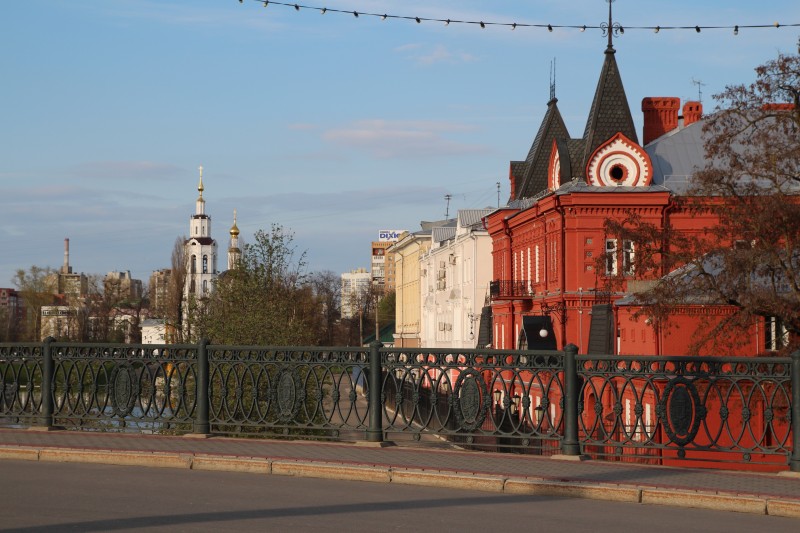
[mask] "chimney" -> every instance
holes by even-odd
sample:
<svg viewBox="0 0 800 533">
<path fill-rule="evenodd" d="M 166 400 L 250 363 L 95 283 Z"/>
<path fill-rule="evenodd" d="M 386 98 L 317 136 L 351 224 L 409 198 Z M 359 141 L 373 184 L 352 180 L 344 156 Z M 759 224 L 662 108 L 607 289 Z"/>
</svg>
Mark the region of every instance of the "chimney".
<svg viewBox="0 0 800 533">
<path fill-rule="evenodd" d="M 64 242 L 64 264 L 62 267 L 62 273 L 67 274 L 71 273 L 71 269 L 69 265 L 69 239 L 65 237 Z"/>
<path fill-rule="evenodd" d="M 678 112 L 680 108 L 680 98 L 674 97 L 647 97 L 642 100 L 642 109 L 644 117 L 643 140 L 643 146 L 647 144 L 668 132 L 678 127 Z"/>
<path fill-rule="evenodd" d="M 698 121 L 702 118 L 702 103 L 698 101 L 686 101 L 683 107 L 683 123 L 684 127 L 689 126 L 689 125 Z"/>
</svg>

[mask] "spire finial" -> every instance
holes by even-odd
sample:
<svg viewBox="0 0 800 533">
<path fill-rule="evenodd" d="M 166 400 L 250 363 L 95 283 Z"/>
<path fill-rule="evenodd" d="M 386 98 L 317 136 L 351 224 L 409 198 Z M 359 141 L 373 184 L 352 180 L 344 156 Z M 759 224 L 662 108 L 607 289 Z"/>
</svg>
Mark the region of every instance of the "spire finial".
<svg viewBox="0 0 800 533">
<path fill-rule="evenodd" d="M 551 62 L 550 69 L 550 100 L 552 101 L 556 99 L 556 59 L 555 56 Z"/>
<path fill-rule="evenodd" d="M 233 224 L 230 230 L 230 233 L 232 237 L 238 237 L 239 233 L 239 230 L 237 224 L 237 211 L 235 208 L 233 211 L 234 216 L 233 220 Z"/>
<path fill-rule="evenodd" d="M 202 183 L 203 171 L 203 167 L 201 164 L 198 168 L 199 172 L 199 179 L 198 190 L 200 194 L 201 198 L 204 190 L 203 181 Z"/>
<path fill-rule="evenodd" d="M 624 34 L 624 28 L 617 22 L 613 21 L 612 5 L 615 0 L 606 0 L 609 6 L 608 22 L 604 22 L 599 25 L 603 33 L 603 36 L 607 36 L 608 42 L 606 52 L 609 53 L 614 53 L 613 38 L 616 35 Z"/>
</svg>

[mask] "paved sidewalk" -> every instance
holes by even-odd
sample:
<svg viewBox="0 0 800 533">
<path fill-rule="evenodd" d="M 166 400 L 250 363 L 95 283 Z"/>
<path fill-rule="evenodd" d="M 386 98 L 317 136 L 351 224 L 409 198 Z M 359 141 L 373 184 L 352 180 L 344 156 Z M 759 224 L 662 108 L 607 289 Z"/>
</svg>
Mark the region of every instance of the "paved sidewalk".
<svg viewBox="0 0 800 533">
<path fill-rule="evenodd" d="M 649 466 L 597 461 L 577 461 L 522 455 L 347 443 L 327 443 L 210 437 L 138 435 L 71 431 L 44 431 L 0 428 L 0 459 L 88 462 L 201 469 L 246 471 L 276 475 L 293 475 L 465 488 L 520 494 L 544 494 L 731 510 L 800 518 L 800 477 L 796 474 L 767 474 Z"/>
</svg>

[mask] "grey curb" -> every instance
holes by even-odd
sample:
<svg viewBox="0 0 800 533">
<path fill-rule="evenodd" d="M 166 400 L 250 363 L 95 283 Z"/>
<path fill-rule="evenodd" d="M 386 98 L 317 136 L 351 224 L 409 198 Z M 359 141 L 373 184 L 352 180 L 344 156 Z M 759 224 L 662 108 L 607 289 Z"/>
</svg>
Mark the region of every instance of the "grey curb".
<svg viewBox="0 0 800 533">
<path fill-rule="evenodd" d="M 262 458 L 232 457 L 201 454 L 99 450 L 72 448 L 54 448 L 22 446 L 0 446 L 0 459 L 54 462 L 66 462 L 241 472 L 262 474 L 404 484 L 506 493 L 581 498 L 647 504 L 653 504 L 800 518 L 800 500 L 787 500 L 740 494 L 727 494 L 681 490 L 669 490 L 629 485 L 570 482 L 528 478 L 510 478 L 505 476 L 373 466 L 349 465 L 316 461 L 271 460 Z"/>
</svg>

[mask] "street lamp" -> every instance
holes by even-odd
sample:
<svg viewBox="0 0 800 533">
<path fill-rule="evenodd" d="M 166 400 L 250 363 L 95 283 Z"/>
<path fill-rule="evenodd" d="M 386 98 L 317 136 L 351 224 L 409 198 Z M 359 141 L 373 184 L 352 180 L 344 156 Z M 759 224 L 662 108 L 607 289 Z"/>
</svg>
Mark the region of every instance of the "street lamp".
<svg viewBox="0 0 800 533">
<path fill-rule="evenodd" d="M 511 414 L 516 416 L 519 412 L 519 407 L 521 399 L 519 394 L 515 393 L 512 398 L 512 402 L 510 407 L 511 409 Z"/>
<path fill-rule="evenodd" d="M 544 408 L 540 405 L 538 405 L 534 410 L 534 415 L 537 428 L 541 427 L 541 421 L 542 423 Z"/>
</svg>

